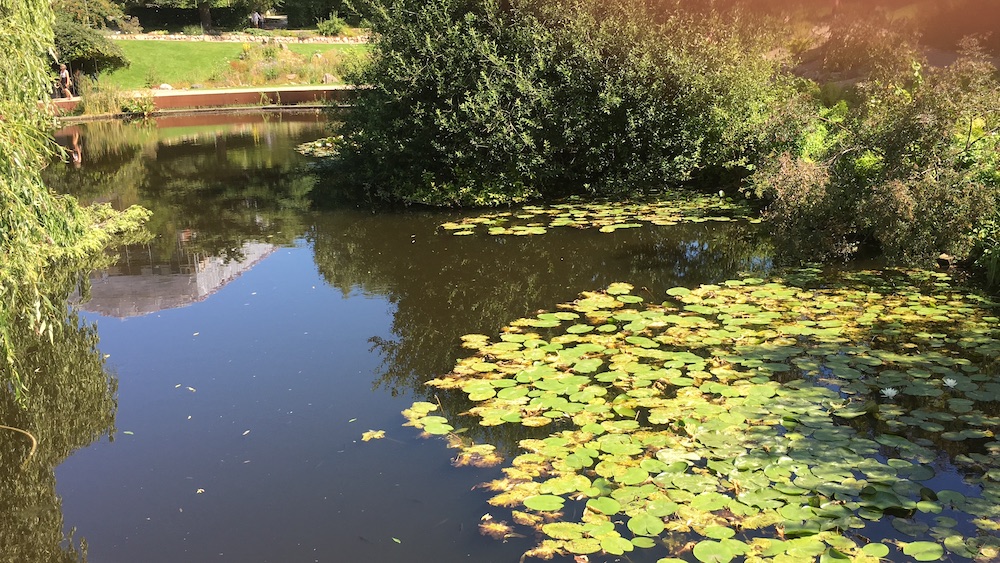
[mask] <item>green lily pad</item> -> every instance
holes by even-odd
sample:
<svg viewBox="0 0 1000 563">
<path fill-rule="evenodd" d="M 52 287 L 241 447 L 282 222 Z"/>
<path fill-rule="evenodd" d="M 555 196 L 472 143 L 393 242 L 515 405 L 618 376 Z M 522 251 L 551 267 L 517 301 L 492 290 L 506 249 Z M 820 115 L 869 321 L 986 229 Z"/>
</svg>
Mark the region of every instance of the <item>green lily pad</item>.
<svg viewBox="0 0 1000 563">
<path fill-rule="evenodd" d="M 666 528 L 662 519 L 647 513 L 641 513 L 628 519 L 627 527 L 635 534 L 643 536 L 657 536 Z"/>
<path fill-rule="evenodd" d="M 615 499 L 608 497 L 600 497 L 596 498 L 588 499 L 586 506 L 591 509 L 598 512 L 609 515 L 614 515 L 621 511 L 621 504 Z"/>
<path fill-rule="evenodd" d="M 917 561 L 938 561 L 944 554 L 944 549 L 942 545 L 936 543 L 923 541 L 907 543 L 902 544 L 902 550 L 904 554 L 911 557 Z"/>
<path fill-rule="evenodd" d="M 533 510 L 544 512 L 553 512 L 562 509 L 565 501 L 562 497 L 554 495 L 537 495 L 524 499 L 524 506 Z"/>
</svg>

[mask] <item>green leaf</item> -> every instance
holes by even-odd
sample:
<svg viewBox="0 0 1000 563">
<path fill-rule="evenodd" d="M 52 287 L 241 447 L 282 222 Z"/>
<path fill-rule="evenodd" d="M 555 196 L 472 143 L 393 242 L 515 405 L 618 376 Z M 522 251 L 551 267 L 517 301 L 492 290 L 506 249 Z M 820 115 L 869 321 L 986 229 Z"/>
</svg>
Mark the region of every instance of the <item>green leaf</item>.
<svg viewBox="0 0 1000 563">
<path fill-rule="evenodd" d="M 665 528 L 662 519 L 647 513 L 641 513 L 629 519 L 627 526 L 634 534 L 645 536 L 658 536 Z"/>
<path fill-rule="evenodd" d="M 524 506 L 533 510 L 544 512 L 552 512 L 560 510 L 563 506 L 565 501 L 562 497 L 554 495 L 537 495 L 525 498 L 523 502 Z"/>
<path fill-rule="evenodd" d="M 861 550 L 865 554 L 873 557 L 882 558 L 886 557 L 890 553 L 890 548 L 884 544 L 880 543 L 869 543 L 862 547 Z"/>
<path fill-rule="evenodd" d="M 944 553 L 944 549 L 942 545 L 936 543 L 923 541 L 908 543 L 903 543 L 902 552 L 917 561 L 935 561 L 940 559 Z"/>
<path fill-rule="evenodd" d="M 596 498 L 588 499 L 586 506 L 594 511 L 609 515 L 614 515 L 621 511 L 621 504 L 615 499 L 608 497 L 600 497 Z"/>
<path fill-rule="evenodd" d="M 727 563 L 746 551 L 746 545 L 736 540 L 724 540 L 718 541 L 708 540 L 704 540 L 695 545 L 693 552 L 694 556 L 700 561 L 704 563 Z"/>
</svg>

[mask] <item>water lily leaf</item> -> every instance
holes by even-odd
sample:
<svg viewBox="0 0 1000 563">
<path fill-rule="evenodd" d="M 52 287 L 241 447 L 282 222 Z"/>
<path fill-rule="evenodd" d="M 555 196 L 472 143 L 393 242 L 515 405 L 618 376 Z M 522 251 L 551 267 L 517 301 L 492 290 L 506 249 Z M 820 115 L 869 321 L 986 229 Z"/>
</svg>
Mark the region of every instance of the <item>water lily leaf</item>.
<svg viewBox="0 0 1000 563">
<path fill-rule="evenodd" d="M 542 532 L 553 538 L 563 540 L 572 540 L 582 538 L 584 533 L 584 528 L 581 524 L 568 522 L 553 522 L 542 525 Z"/>
<path fill-rule="evenodd" d="M 704 492 L 697 495 L 690 503 L 691 507 L 699 510 L 709 512 L 722 509 L 728 505 L 730 498 L 719 493 L 713 492 Z"/>
<path fill-rule="evenodd" d="M 723 526 L 708 526 L 702 531 L 702 535 L 709 538 L 716 539 L 729 539 L 736 535 L 736 533 L 733 529 Z"/>
<path fill-rule="evenodd" d="M 563 544 L 570 553 L 579 554 L 587 554 L 599 552 L 602 549 L 600 541 L 594 538 L 575 538 L 577 539 L 568 540 Z"/>
<path fill-rule="evenodd" d="M 883 558 L 889 554 L 890 548 L 884 544 L 880 543 L 868 543 L 860 549 L 863 553 L 872 557 Z"/>
<path fill-rule="evenodd" d="M 700 561 L 704 563 L 727 563 L 733 560 L 736 556 L 746 552 L 747 546 L 742 542 L 730 539 L 717 541 L 711 540 L 704 540 L 695 545 L 693 551 L 694 556 Z"/>
<path fill-rule="evenodd" d="M 560 510 L 563 506 L 565 501 L 562 497 L 554 495 L 538 495 L 525 498 L 523 504 L 530 509 L 542 512 L 552 512 Z"/>
<path fill-rule="evenodd" d="M 902 552 L 917 561 L 935 561 L 940 559 L 944 553 L 944 549 L 942 545 L 936 543 L 923 541 L 908 543 L 902 543 Z"/>
<path fill-rule="evenodd" d="M 930 527 L 925 523 L 902 518 L 893 518 L 892 523 L 893 527 L 903 533 L 912 537 L 916 537 L 926 532 Z"/>
<path fill-rule="evenodd" d="M 632 284 L 621 282 L 617 282 L 610 284 L 606 290 L 607 293 L 613 295 L 618 295 L 630 293 L 634 287 Z"/>
<path fill-rule="evenodd" d="M 618 535 L 612 535 L 600 538 L 601 548 L 607 553 L 615 555 L 621 555 L 626 552 L 632 552 L 635 546 L 628 540 Z"/>
<path fill-rule="evenodd" d="M 944 547 L 949 551 L 961 557 L 972 559 L 977 556 L 976 550 L 970 548 L 962 536 L 957 534 L 946 537 L 943 542 Z"/>
<path fill-rule="evenodd" d="M 673 514 L 677 511 L 680 505 L 675 502 L 663 499 L 655 499 L 646 504 L 646 512 L 651 515 L 656 517 L 663 518 Z"/>
<path fill-rule="evenodd" d="M 656 542 L 653 538 L 642 536 L 636 536 L 630 540 L 633 545 L 638 548 L 643 548 L 648 549 L 656 546 Z"/>
<path fill-rule="evenodd" d="M 593 358 L 589 359 L 585 359 L 575 363 L 572 370 L 579 373 L 593 373 L 603 365 L 604 361 L 599 358 Z"/>
<path fill-rule="evenodd" d="M 449 424 L 442 422 L 433 421 L 424 424 L 423 429 L 426 433 L 434 435 L 444 435 L 449 433 L 455 428 Z"/>
<path fill-rule="evenodd" d="M 649 473 L 640 467 L 634 467 L 627 470 L 618 480 L 618 481 L 624 485 L 634 485 L 645 482 L 649 477 Z"/>
<path fill-rule="evenodd" d="M 621 511 L 622 508 L 620 503 L 615 499 L 608 497 L 600 497 L 596 498 L 588 499 L 586 506 L 594 511 L 609 515 L 614 515 Z"/>
<path fill-rule="evenodd" d="M 627 527 L 635 534 L 643 536 L 658 536 L 665 528 L 664 521 L 660 518 L 648 513 L 641 513 L 628 519 Z"/>
<path fill-rule="evenodd" d="M 943 509 L 941 505 L 936 502 L 930 501 L 917 501 L 917 508 L 920 512 L 937 514 L 942 512 Z"/>
</svg>

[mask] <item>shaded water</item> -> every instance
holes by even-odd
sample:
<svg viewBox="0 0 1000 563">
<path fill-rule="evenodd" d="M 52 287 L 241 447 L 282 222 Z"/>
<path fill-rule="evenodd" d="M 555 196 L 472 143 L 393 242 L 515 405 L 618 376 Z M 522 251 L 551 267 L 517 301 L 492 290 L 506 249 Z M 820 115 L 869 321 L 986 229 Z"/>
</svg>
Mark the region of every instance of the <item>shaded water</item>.
<svg viewBox="0 0 1000 563">
<path fill-rule="evenodd" d="M 316 115 L 241 118 L 238 123 L 91 124 L 58 133 L 57 139 L 78 154 L 80 162 L 53 166 L 47 173 L 50 185 L 84 200 L 143 205 L 154 212 L 150 227 L 157 236 L 149 244 L 124 248 L 116 266 L 94 274 L 89 296 L 80 306 L 83 322 L 95 322 L 117 388 L 74 408 L 96 422 L 48 463 L 55 467 L 55 494 L 49 476 L 36 510 L 54 514 L 44 536 L 51 545 L 61 526 L 87 539 L 90 561 L 516 561 L 534 539 L 499 541 L 481 537 L 476 528 L 484 514 L 496 511 L 476 485 L 497 475 L 498 469 L 451 468 L 452 453 L 438 440 L 421 440 L 399 413 L 416 398 L 436 399 L 421 382 L 450 370 L 463 353 L 458 338 L 467 333 L 493 334 L 512 320 L 624 279 L 641 288 L 650 301 L 660 301 L 669 287 L 726 280 L 740 272 L 768 269 L 768 247 L 751 226 L 735 222 L 621 230 L 609 234 L 560 228 L 541 237 L 452 236 L 437 226 L 460 216 L 454 212 L 379 212 L 349 207 L 315 212 L 309 202 L 330 183 L 292 148 L 327 133 Z M 491 440 L 509 447 L 518 439 L 513 429 L 492 429 Z M 385 430 L 385 440 L 361 441 L 367 430 Z M 654 553 L 633 553 L 632 561 L 655 560 Z M 82 447 L 108 428 L 108 436 Z"/>
</svg>

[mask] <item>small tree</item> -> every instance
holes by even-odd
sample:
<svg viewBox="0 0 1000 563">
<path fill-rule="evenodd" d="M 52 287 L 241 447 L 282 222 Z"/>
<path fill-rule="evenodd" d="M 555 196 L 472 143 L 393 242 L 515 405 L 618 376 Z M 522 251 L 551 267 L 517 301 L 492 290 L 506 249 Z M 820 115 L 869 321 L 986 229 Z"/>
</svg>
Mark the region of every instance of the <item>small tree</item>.
<svg viewBox="0 0 1000 563">
<path fill-rule="evenodd" d="M 96 30 L 74 21 L 61 13 L 56 19 L 53 28 L 54 32 L 56 53 L 61 61 L 69 65 L 74 69 L 91 74 L 96 74 L 103 71 L 109 71 L 128 66 L 130 62 L 118 45 L 114 43 Z"/>
</svg>

